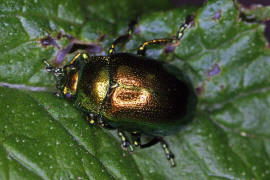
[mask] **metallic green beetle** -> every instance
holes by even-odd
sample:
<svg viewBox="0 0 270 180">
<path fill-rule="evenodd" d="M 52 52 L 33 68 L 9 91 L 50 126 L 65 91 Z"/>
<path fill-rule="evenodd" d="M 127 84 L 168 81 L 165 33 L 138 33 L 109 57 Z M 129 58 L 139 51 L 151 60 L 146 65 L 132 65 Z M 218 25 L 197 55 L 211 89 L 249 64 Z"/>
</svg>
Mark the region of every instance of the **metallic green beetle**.
<svg viewBox="0 0 270 180">
<path fill-rule="evenodd" d="M 183 36 L 185 29 L 192 23 L 188 19 L 184 24 L 180 26 L 176 36 L 170 39 L 157 39 L 145 42 L 139 47 L 137 55 L 126 53 L 115 53 L 115 45 L 129 39 L 133 31 L 134 25 L 130 26 L 127 34 L 121 36 L 112 43 L 108 56 L 90 56 L 85 53 L 80 53 L 75 56 L 70 63 L 62 68 L 55 68 L 49 65 L 47 66 L 47 70 L 54 73 L 59 78 L 57 87 L 60 91 L 60 94 L 73 101 L 75 105 L 87 114 L 87 119 L 90 124 L 96 124 L 109 129 L 117 129 L 124 149 L 128 148 L 133 152 L 133 146 L 138 147 L 145 148 L 160 142 L 168 159 L 173 167 L 175 165 L 174 156 L 167 144 L 162 137 L 177 132 L 193 119 L 197 102 L 197 97 L 191 82 L 180 70 L 168 64 L 146 57 L 145 56 L 146 47 L 152 44 L 161 44 L 179 42 Z M 141 134 L 152 137 L 148 143 L 142 144 L 140 138 Z M 131 144 L 124 132 L 130 132 L 132 139 Z"/>
</svg>

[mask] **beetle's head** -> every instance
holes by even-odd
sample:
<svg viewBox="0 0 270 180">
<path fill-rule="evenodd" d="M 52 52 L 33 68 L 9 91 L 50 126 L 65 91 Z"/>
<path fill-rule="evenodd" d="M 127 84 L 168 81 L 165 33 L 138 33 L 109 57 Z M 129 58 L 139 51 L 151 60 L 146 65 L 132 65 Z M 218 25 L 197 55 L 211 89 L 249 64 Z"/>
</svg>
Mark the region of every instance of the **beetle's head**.
<svg viewBox="0 0 270 180">
<path fill-rule="evenodd" d="M 62 68 L 56 68 L 50 65 L 46 62 L 45 62 L 47 65 L 46 69 L 48 72 L 52 72 L 55 76 L 57 81 L 56 86 L 57 90 L 60 91 L 56 94 L 59 96 L 62 96 L 69 99 L 73 97 L 76 93 L 79 79 L 80 73 L 80 69 L 83 68 L 85 61 L 88 57 L 89 56 L 85 53 L 79 53 L 74 57 L 68 65 L 66 65 Z"/>
</svg>

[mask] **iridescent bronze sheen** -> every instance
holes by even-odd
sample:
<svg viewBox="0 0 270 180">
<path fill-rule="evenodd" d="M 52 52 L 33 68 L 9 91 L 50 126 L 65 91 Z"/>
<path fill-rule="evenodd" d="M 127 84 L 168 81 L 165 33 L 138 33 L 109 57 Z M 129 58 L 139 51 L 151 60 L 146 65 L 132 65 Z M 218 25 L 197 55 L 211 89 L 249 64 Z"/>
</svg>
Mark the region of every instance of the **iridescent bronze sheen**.
<svg viewBox="0 0 270 180">
<path fill-rule="evenodd" d="M 76 71 L 70 71 L 66 78 L 63 94 L 70 91 L 75 97 L 75 104 L 86 112 L 92 112 L 100 115 L 105 122 L 116 128 L 123 128 L 131 132 L 135 131 L 147 134 L 156 135 L 167 135 L 175 132 L 182 128 L 187 122 L 191 120 L 195 111 L 197 99 L 191 83 L 187 77 L 176 68 L 165 63 L 159 62 L 150 58 L 132 55 L 127 53 L 120 53 L 109 56 L 88 56 L 84 58 L 81 56 L 76 56 L 77 59 L 72 60 L 72 64 Z"/>
<path fill-rule="evenodd" d="M 150 58 L 137 56 L 125 53 L 120 53 L 109 56 L 110 72 L 111 81 L 117 84 L 117 86 L 110 89 L 109 95 L 105 98 L 101 110 L 102 115 L 107 119 L 107 122 L 118 128 L 124 128 L 130 131 L 139 131 L 147 134 L 164 135 L 176 132 L 189 121 L 191 120 L 195 110 L 197 101 L 195 93 L 189 80 L 177 69 L 164 63 L 159 62 Z M 175 70 L 178 74 L 178 77 L 173 73 Z M 169 68 L 171 68 L 171 72 L 169 72 Z"/>
<path fill-rule="evenodd" d="M 75 104 L 80 108 L 87 112 L 99 113 L 102 104 L 107 94 L 109 87 L 110 78 L 109 73 L 108 61 L 106 57 L 96 57 L 94 58 L 92 57 L 84 59 L 83 57 L 80 57 L 75 61 L 80 70 L 80 74 L 78 84 L 75 100 Z"/>
</svg>

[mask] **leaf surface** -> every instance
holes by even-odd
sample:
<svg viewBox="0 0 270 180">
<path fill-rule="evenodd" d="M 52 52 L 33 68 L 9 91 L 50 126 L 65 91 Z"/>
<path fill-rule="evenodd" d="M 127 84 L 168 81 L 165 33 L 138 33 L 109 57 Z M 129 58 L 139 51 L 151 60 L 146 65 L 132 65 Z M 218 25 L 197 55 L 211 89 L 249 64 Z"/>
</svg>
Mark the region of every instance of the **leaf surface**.
<svg viewBox="0 0 270 180">
<path fill-rule="evenodd" d="M 270 179 L 270 90 L 270 52 L 263 34 L 264 26 L 257 23 L 248 23 L 239 18 L 239 12 L 231 0 L 209 0 L 202 8 L 188 7 L 172 9 L 172 5 L 163 0 L 159 0 L 154 4 L 149 1 L 81 1 L 41 1 L 35 0 L 23 1 L 1 0 L 0 5 L 0 53 L 0 179 L 145 179 Z M 195 119 L 187 128 L 176 134 L 165 138 L 175 154 L 177 166 L 171 169 L 159 144 L 147 149 L 137 149 L 132 155 L 120 148 L 120 142 L 115 133 L 96 127 L 89 126 L 85 120 L 82 113 L 65 100 L 54 96 L 51 90 L 55 85 L 54 77 L 46 72 L 42 60 L 47 59 L 53 62 L 60 51 L 67 47 L 72 42 L 90 45 L 97 45 L 103 48 L 96 54 L 105 54 L 111 42 L 126 31 L 128 22 L 140 16 L 133 38 L 124 46 L 117 50 L 136 53 L 137 48 L 143 41 L 174 36 L 179 26 L 189 14 L 196 16 L 192 28 L 187 29 L 180 45 L 172 52 L 167 54 L 164 46 L 155 46 L 147 51 L 147 55 L 162 61 L 165 61 L 184 71 L 191 79 L 198 94 L 199 102 Z M 49 45 L 43 40 L 49 37 L 54 40 Z M 264 12 L 264 19 L 270 17 Z M 74 54 L 66 56 L 69 60 Z"/>
</svg>

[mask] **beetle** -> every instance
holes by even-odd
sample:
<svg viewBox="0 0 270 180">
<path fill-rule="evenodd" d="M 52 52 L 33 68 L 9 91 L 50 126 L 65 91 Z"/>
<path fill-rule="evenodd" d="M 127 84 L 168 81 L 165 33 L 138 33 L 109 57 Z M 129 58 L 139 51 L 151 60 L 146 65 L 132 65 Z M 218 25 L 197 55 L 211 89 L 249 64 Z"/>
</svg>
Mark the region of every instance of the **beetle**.
<svg viewBox="0 0 270 180">
<path fill-rule="evenodd" d="M 176 133 L 192 121 L 196 109 L 197 101 L 197 97 L 192 84 L 188 77 L 178 69 L 171 65 L 145 56 L 147 47 L 154 44 L 162 44 L 180 42 L 186 28 L 190 26 L 192 21 L 191 18 L 187 18 L 185 22 L 180 27 L 175 37 L 171 38 L 157 39 L 144 42 L 138 49 L 137 55 L 126 53 L 115 53 L 115 45 L 125 42 L 131 37 L 134 27 L 134 23 L 129 25 L 127 33 L 119 37 L 112 43 L 107 56 L 91 56 L 86 53 L 79 53 L 72 59 L 70 63 L 62 68 L 56 68 L 48 64 L 46 68 L 48 72 L 53 72 L 57 79 L 57 88 L 62 96 L 70 100 L 80 109 L 86 113 L 86 118 L 90 125 L 96 125 L 109 129 L 117 129 L 117 133 L 120 138 L 122 147 L 127 150 L 133 151 L 133 146 L 143 148 L 149 147 L 159 142 L 172 166 L 175 166 L 174 154 L 170 150 L 168 145 L 163 138 L 164 136 Z M 145 135 L 153 138 L 144 145 L 141 141 L 141 135 Z M 127 137 L 125 132 L 129 132 L 133 143 Z"/>
</svg>

